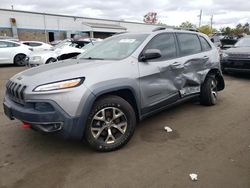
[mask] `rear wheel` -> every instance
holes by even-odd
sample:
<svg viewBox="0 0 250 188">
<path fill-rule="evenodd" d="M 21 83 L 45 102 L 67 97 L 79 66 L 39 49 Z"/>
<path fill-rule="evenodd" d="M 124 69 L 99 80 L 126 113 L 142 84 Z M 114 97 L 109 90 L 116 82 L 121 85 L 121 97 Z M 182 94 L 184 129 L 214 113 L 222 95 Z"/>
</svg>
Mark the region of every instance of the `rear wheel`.
<svg viewBox="0 0 250 188">
<path fill-rule="evenodd" d="M 85 132 L 85 136 L 86 140 L 90 146 L 96 150 L 101 151 L 112 151 L 120 148 L 128 142 L 132 136 L 134 132 L 136 124 L 136 119 L 134 111 L 132 107 L 128 102 L 121 98 L 117 96 L 107 96 L 96 101 L 93 107 L 88 120 L 87 125 Z"/>
<path fill-rule="evenodd" d="M 25 65 L 25 61 L 26 55 L 24 54 L 17 54 L 14 58 L 14 64 L 17 66 L 24 66 Z"/>
<path fill-rule="evenodd" d="M 202 85 L 201 89 L 201 93 L 200 98 L 201 104 L 209 106 L 215 105 L 217 102 L 218 93 L 217 88 L 217 81 L 215 77 L 215 75 L 208 75 L 205 80 L 205 81 Z"/>
</svg>

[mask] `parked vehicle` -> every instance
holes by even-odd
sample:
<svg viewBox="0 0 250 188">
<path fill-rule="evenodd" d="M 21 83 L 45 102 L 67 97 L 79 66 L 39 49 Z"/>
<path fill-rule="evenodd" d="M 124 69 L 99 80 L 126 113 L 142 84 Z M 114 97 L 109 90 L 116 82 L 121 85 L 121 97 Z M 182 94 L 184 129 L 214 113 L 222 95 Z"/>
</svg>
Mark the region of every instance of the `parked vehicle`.
<svg viewBox="0 0 250 188">
<path fill-rule="evenodd" d="M 0 64 L 14 64 L 18 66 L 26 65 L 25 64 L 25 58 L 31 54 L 32 50 L 32 49 L 25 45 L 17 42 L 5 40 L 0 40 Z"/>
<path fill-rule="evenodd" d="M 19 42 L 19 39 L 11 37 L 5 36 L 0 36 L 0 40 L 6 40 L 10 41 Z"/>
<path fill-rule="evenodd" d="M 47 64 L 58 61 L 58 60 L 62 60 L 74 57 L 78 55 L 83 52 L 85 51 L 80 48 L 84 47 L 84 46 L 90 42 L 88 41 L 76 41 L 68 40 L 69 39 L 65 40 L 55 46 L 51 49 L 52 50 L 35 52 L 27 59 L 28 65 L 32 67 L 37 66 L 44 64 Z"/>
<path fill-rule="evenodd" d="M 76 59 L 72 59 L 61 62 L 59 67 L 56 63 L 27 70 L 12 77 L 7 83 L 4 104 L 5 114 L 11 119 L 19 119 L 32 128 L 43 132 L 56 134 L 68 138 L 85 139 L 90 146 L 99 151 L 111 151 L 122 147 L 129 141 L 133 134 L 138 121 L 176 104 L 195 98 L 200 99 L 201 104 L 210 106 L 216 104 L 219 91 L 224 90 L 224 82 L 221 72 L 218 51 L 207 36 L 202 33 L 179 30 L 159 30 L 154 32 L 144 33 L 125 33 L 108 38 L 81 55 Z"/>
<path fill-rule="evenodd" d="M 222 55 L 221 64 L 223 72 L 249 72 L 250 74 L 250 36 L 245 36 L 247 37 L 242 38 L 231 48 L 227 50 L 223 51 Z"/>
<path fill-rule="evenodd" d="M 221 48 L 222 46 L 221 39 L 220 41 L 220 36 L 215 35 L 209 39 L 214 43 L 214 44 L 217 48 Z"/>
<path fill-rule="evenodd" d="M 49 50 L 53 48 L 53 46 L 49 44 L 43 42 L 37 41 L 21 41 L 21 43 L 29 46 L 32 47 L 33 51 L 40 51 Z"/>
<path fill-rule="evenodd" d="M 225 50 L 226 49 L 228 49 L 234 46 L 234 43 L 235 45 L 238 40 L 238 37 L 234 36 L 223 36 L 225 37 L 221 39 L 221 44 L 222 44 L 221 48 Z"/>
</svg>

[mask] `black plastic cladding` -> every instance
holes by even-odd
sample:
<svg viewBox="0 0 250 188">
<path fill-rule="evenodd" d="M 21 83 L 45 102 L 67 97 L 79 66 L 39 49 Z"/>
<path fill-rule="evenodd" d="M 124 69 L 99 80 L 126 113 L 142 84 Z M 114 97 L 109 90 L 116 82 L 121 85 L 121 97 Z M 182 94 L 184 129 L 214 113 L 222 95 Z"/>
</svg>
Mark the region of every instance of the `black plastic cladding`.
<svg viewBox="0 0 250 188">
<path fill-rule="evenodd" d="M 6 85 L 6 90 L 9 97 L 14 101 L 18 103 L 24 104 L 24 92 L 27 86 L 23 85 L 10 81 L 8 81 Z"/>
</svg>

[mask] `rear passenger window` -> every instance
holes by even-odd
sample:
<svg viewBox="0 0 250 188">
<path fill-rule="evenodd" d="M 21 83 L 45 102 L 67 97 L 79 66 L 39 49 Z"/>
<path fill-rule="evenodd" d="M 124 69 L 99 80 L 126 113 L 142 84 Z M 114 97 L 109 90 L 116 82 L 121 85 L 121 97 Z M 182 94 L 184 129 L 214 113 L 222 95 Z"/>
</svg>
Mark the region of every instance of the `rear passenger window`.
<svg viewBox="0 0 250 188">
<path fill-rule="evenodd" d="M 31 42 L 30 45 L 30 46 L 35 47 L 43 45 L 40 43 L 35 43 Z"/>
<path fill-rule="evenodd" d="M 178 33 L 177 36 L 179 42 L 180 48 L 180 55 L 183 56 L 194 54 L 198 53 L 202 51 L 200 42 L 198 36 L 194 34 L 180 33 Z"/>
<path fill-rule="evenodd" d="M 33 47 L 41 46 L 43 44 L 39 43 L 30 42 L 27 42 L 23 43 L 23 44 Z"/>
<path fill-rule="evenodd" d="M 6 41 L 4 42 L 3 42 L 6 48 L 11 47 L 16 47 L 21 46 L 19 44 L 11 42 Z"/>
<path fill-rule="evenodd" d="M 157 49 L 161 51 L 162 57 L 161 57 L 157 59 L 151 60 L 154 61 L 163 61 L 169 59 L 175 58 L 177 55 L 177 51 L 175 42 L 175 38 L 173 33 L 163 33 L 165 34 L 160 34 L 154 37 L 148 44 L 144 50 L 144 51 L 148 49 Z"/>
<path fill-rule="evenodd" d="M 211 46 L 210 45 L 204 37 L 200 36 L 199 37 L 201 42 L 202 48 L 203 51 L 207 51 L 211 49 Z"/>
</svg>

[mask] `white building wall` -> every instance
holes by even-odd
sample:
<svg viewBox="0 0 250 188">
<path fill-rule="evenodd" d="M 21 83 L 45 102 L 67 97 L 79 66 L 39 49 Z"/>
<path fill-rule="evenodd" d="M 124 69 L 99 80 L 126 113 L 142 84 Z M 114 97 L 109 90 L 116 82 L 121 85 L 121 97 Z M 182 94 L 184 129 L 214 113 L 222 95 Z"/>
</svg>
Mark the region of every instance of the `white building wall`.
<svg viewBox="0 0 250 188">
<path fill-rule="evenodd" d="M 158 26 L 154 25 L 138 23 L 110 20 L 97 19 L 77 17 L 72 16 L 72 17 L 65 16 L 61 15 L 47 15 L 42 13 L 36 14 L 29 12 L 23 12 L 0 9 L 0 28 L 6 27 L 9 28 L 11 27 L 10 22 L 10 18 L 16 18 L 17 28 L 22 29 L 52 30 L 57 31 L 72 31 L 70 32 L 79 31 L 87 31 L 110 32 L 121 32 L 117 29 L 103 28 L 92 28 L 87 25 L 87 23 L 96 23 L 103 24 L 118 25 L 124 27 L 131 32 L 146 32 L 151 30 Z"/>
<path fill-rule="evenodd" d="M 149 32 L 153 30 L 154 28 L 159 27 L 158 25 L 144 24 L 137 23 L 125 22 L 120 22 L 120 26 L 127 28 L 127 31 L 130 32 Z"/>
</svg>

